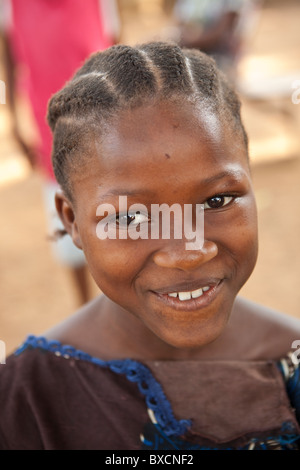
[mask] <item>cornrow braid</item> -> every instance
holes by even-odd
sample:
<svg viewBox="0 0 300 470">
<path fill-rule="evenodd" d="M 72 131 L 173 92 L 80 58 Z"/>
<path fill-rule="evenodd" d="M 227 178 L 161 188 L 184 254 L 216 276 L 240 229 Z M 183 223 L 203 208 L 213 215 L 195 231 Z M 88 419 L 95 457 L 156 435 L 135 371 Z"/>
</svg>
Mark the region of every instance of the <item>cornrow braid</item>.
<svg viewBox="0 0 300 470">
<path fill-rule="evenodd" d="M 154 69 L 159 73 L 161 93 L 164 97 L 168 97 L 169 95 L 174 94 L 174 91 L 181 91 L 184 93 L 192 91 L 193 85 L 191 78 L 188 73 L 186 59 L 182 51 L 178 46 L 159 42 L 155 43 L 150 43 L 140 47 L 140 48 L 148 57 Z"/>
<path fill-rule="evenodd" d="M 118 111 L 141 105 L 152 100 L 163 99 L 181 98 L 196 102 L 200 101 L 220 116 L 230 120 L 235 127 L 241 131 L 247 147 L 247 136 L 241 120 L 239 99 L 223 75 L 217 68 L 214 60 L 198 50 L 181 49 L 178 45 L 165 42 L 152 42 L 133 47 L 126 45 L 116 45 L 106 50 L 92 54 L 64 87 L 50 99 L 48 107 L 48 122 L 53 134 L 52 162 L 56 179 L 68 196 L 72 196 L 69 173 L 77 168 L 84 153 L 83 148 L 88 130 L 97 124 L 99 133 L 99 125 L 116 115 Z"/>
</svg>

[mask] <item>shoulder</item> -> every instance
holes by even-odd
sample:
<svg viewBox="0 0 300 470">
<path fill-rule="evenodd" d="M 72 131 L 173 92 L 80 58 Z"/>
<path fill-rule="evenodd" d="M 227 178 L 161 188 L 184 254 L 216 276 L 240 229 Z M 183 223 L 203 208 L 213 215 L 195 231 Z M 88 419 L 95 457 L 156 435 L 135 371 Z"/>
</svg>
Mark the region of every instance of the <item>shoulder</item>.
<svg viewBox="0 0 300 470">
<path fill-rule="evenodd" d="M 38 396 L 43 397 L 43 403 L 47 400 L 46 395 L 42 395 L 53 383 L 53 379 L 54 375 L 58 377 L 66 375 L 65 365 L 68 361 L 58 361 L 56 355 L 49 353 L 37 344 L 34 348 L 30 343 L 32 337 L 29 336 L 20 348 L 8 357 L 5 364 L 0 367 L 0 402 L 6 404 L 3 408 L 7 411 L 13 400 L 17 398 L 18 403 L 31 404 L 35 401 Z M 41 337 L 40 341 L 44 340 Z"/>
<path fill-rule="evenodd" d="M 231 323 L 239 333 L 245 354 L 249 356 L 249 359 L 279 359 L 292 350 L 294 341 L 300 340 L 300 316 L 297 318 L 243 298 L 239 296 L 235 302 L 232 313 Z"/>
<path fill-rule="evenodd" d="M 8 357 L 5 364 L 0 366 L 0 401 L 1 405 L 0 426 L 0 450 L 25 449 L 42 449 L 42 444 L 38 430 L 38 425 L 34 417 L 33 400 L 34 384 L 38 387 L 38 378 L 43 367 L 38 359 L 38 355 L 33 352 L 19 356 L 13 354 Z M 23 423 L 20 427 L 20 419 Z"/>
<path fill-rule="evenodd" d="M 92 441 L 82 440 L 82 429 L 86 437 L 90 431 L 90 425 L 93 430 L 101 423 L 105 421 L 107 407 L 106 396 L 110 400 L 114 400 L 116 408 L 119 397 L 119 386 L 127 380 L 110 370 L 103 361 L 98 360 L 92 361 L 90 356 L 81 351 L 67 345 L 63 345 L 56 341 L 48 341 L 42 337 L 30 336 L 16 352 L 8 357 L 6 363 L 0 366 L 0 402 L 1 406 L 0 421 L 0 450 L 32 450 L 55 449 L 74 449 L 90 445 L 95 449 L 99 443 L 98 439 L 105 439 L 105 435 L 95 434 Z"/>
<path fill-rule="evenodd" d="M 6 363 L 0 370 L 0 450 L 86 450 L 113 449 L 120 445 L 122 449 L 130 448 L 135 449 L 139 444 L 138 437 L 141 431 L 140 424 L 147 417 L 144 401 L 136 384 L 126 378 L 131 372 L 130 364 L 109 364 L 90 356 L 79 350 L 55 341 L 48 341 L 42 337 L 29 336 L 16 354 L 9 356 Z M 137 416 L 142 416 L 129 431 L 127 425 L 138 408 Z M 119 416 L 120 404 L 120 395 L 126 418 Z M 122 433 L 122 426 L 126 421 L 126 432 Z M 116 426 L 111 426 L 112 420 Z"/>
<path fill-rule="evenodd" d="M 85 304 L 74 313 L 64 320 L 41 335 L 49 340 L 56 340 L 65 345 L 71 345 L 77 349 L 84 351 L 92 356 L 101 358 L 104 360 L 112 359 L 114 356 L 110 353 L 111 346 L 116 339 L 116 335 L 112 335 L 108 333 L 108 328 L 104 318 L 110 318 L 110 313 L 105 314 L 106 310 L 104 306 L 106 299 L 105 295 L 101 294 Z"/>
<path fill-rule="evenodd" d="M 91 339 L 95 332 L 99 332 L 99 327 L 98 322 L 101 315 L 101 306 L 102 296 L 100 295 L 82 306 L 71 315 L 42 334 L 42 336 L 50 340 L 56 340 L 63 344 L 69 344 L 77 348 L 90 353 L 88 350 Z"/>
</svg>

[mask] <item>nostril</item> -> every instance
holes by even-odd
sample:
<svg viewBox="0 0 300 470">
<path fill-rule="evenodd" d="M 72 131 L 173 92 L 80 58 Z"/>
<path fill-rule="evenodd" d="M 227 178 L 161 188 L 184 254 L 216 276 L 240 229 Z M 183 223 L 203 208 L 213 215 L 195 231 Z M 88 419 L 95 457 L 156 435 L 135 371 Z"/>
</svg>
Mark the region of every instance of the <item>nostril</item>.
<svg viewBox="0 0 300 470">
<path fill-rule="evenodd" d="M 180 246 L 171 244 L 171 245 L 155 253 L 153 259 L 156 264 L 161 267 L 176 268 L 187 270 L 196 269 L 198 266 L 207 262 L 218 254 L 218 249 L 217 245 L 213 242 L 209 241 L 205 241 L 201 250 L 187 250 Z"/>
</svg>

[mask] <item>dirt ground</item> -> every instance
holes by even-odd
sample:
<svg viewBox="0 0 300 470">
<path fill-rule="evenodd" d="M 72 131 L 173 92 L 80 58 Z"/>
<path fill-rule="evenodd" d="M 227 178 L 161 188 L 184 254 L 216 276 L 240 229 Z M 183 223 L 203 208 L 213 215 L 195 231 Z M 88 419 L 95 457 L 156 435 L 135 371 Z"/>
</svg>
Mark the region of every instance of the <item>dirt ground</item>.
<svg viewBox="0 0 300 470">
<path fill-rule="evenodd" d="M 291 1 L 284 2 L 268 1 L 262 10 L 247 44 L 240 66 L 240 71 L 244 121 L 249 134 L 253 177 L 257 198 L 260 232 L 260 252 L 256 269 L 241 294 L 248 298 L 300 318 L 300 290 L 299 286 L 300 260 L 300 143 L 299 138 L 300 116 L 300 105 L 292 103 L 293 84 L 298 77 L 300 85 L 300 40 L 299 25 L 300 3 Z M 0 106 L 0 221 L 0 339 L 6 343 L 7 353 L 19 344 L 28 333 L 40 334 L 47 328 L 71 314 L 78 305 L 77 294 L 68 273 L 53 259 L 47 232 L 41 189 L 41 179 L 38 173 L 31 172 L 11 135 L 11 125 L 5 104 Z M 126 8 L 122 9 L 123 30 L 122 42 L 132 43 L 141 40 L 160 37 L 162 29 L 172 25 L 172 21 L 160 8 L 160 2 L 143 0 L 139 13 L 129 1 Z M 253 98 L 253 85 L 259 84 L 264 91 L 266 97 Z M 280 90 L 271 94 L 272 84 L 277 83 L 280 76 Z M 97 295 L 98 291 L 91 279 L 92 295 Z M 244 94 L 247 89 L 252 93 L 251 97 Z M 268 78 L 270 86 L 264 87 Z"/>
</svg>

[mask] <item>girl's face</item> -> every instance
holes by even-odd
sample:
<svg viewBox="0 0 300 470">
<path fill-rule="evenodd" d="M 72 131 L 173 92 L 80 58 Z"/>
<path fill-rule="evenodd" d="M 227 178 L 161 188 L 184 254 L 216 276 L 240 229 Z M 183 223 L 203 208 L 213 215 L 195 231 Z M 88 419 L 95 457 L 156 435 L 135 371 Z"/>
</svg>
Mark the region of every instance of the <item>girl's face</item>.
<svg viewBox="0 0 300 470">
<path fill-rule="evenodd" d="M 110 124 L 97 142 L 84 171 L 72 177 L 72 183 L 75 205 L 68 229 L 76 245 L 84 250 L 91 273 L 102 292 L 128 314 L 128 322 L 134 316 L 149 330 L 166 343 L 179 348 L 195 348 L 213 341 L 223 330 L 229 317 L 235 297 L 252 272 L 257 258 L 257 232 L 256 209 L 246 151 L 241 132 L 236 132 L 228 121 L 223 123 L 213 114 L 190 103 L 178 102 L 164 102 L 121 112 Z M 151 239 L 151 232 L 147 239 L 119 239 L 120 232 L 126 231 L 127 223 L 139 224 L 142 232 L 151 225 L 151 204 L 170 205 L 178 203 L 184 212 L 184 204 L 192 205 L 194 211 L 197 204 L 204 204 L 204 246 L 199 250 L 186 250 L 186 238 Z M 99 204 L 110 204 L 111 226 L 114 230 L 113 214 L 116 209 L 116 239 L 99 240 L 96 232 L 101 216 L 96 214 Z M 119 214 L 119 196 L 127 196 L 128 208 L 133 204 L 141 205 L 141 213 Z"/>
</svg>

